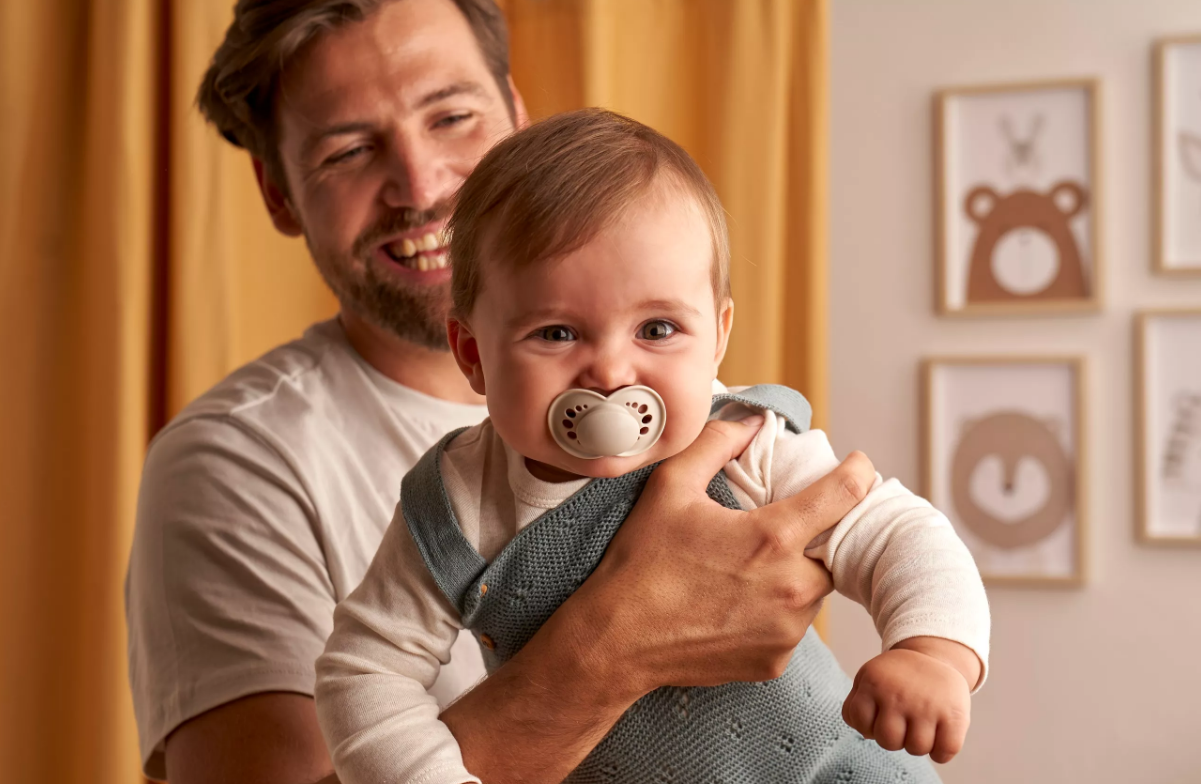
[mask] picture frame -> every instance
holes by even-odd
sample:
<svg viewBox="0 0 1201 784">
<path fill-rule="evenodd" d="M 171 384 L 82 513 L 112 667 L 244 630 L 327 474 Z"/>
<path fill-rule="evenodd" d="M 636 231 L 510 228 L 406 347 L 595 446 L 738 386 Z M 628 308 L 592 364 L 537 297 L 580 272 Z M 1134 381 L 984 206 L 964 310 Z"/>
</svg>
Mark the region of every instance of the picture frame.
<svg viewBox="0 0 1201 784">
<path fill-rule="evenodd" d="M 1098 79 L 1084 78 L 943 89 L 934 96 L 935 262 L 936 312 L 944 316 L 983 316 L 1098 312 L 1103 302 L 1104 271 L 1101 235 L 1103 194 L 1101 164 L 1101 89 Z"/>
<path fill-rule="evenodd" d="M 1153 271 L 1158 274 L 1172 276 L 1201 276 L 1201 33 L 1196 35 L 1159 39 L 1153 48 L 1153 88 L 1152 177 L 1153 207 L 1152 251 Z"/>
<path fill-rule="evenodd" d="M 1086 360 L 1078 356 L 989 356 L 985 357 L 931 357 L 922 362 L 922 462 L 924 496 L 948 518 L 973 555 L 987 585 L 1079 588 L 1086 580 L 1087 511 Z"/>
<path fill-rule="evenodd" d="M 1201 309 L 1187 310 L 1151 310 L 1138 312 L 1135 319 L 1135 387 L 1136 512 L 1138 541 L 1148 544 L 1201 546 L 1201 360 Z"/>
</svg>

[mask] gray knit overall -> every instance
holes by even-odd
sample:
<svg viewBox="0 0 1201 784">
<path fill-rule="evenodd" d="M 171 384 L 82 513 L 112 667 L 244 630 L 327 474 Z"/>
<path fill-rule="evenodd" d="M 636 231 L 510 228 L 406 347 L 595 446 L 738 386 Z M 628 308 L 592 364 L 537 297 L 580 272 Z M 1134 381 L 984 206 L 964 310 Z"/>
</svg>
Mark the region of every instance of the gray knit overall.
<svg viewBox="0 0 1201 784">
<path fill-rule="evenodd" d="M 798 784 L 802 782 L 872 784 L 937 784 L 938 778 L 926 759 L 884 750 L 852 730 L 841 720 L 841 704 L 851 684 L 815 631 L 808 631 L 781 677 L 764 683 L 735 682 L 716 687 L 660 688 L 636 702 L 566 781 L 575 784 L 719 784 Z M 422 556 L 436 582 L 479 641 L 489 673 L 511 658 L 591 573 L 636 500 L 654 466 L 648 466 L 617 478 L 594 479 L 576 494 L 523 529 L 491 563 L 487 563 L 460 532 L 440 476 L 441 454 L 458 430 L 430 450 L 403 480 L 401 501 L 404 517 Z M 810 407 L 800 394 L 784 387 L 766 385 L 714 397 L 713 411 L 733 401 L 777 412 L 796 433 L 809 428 Z M 709 484 L 708 495 L 730 509 L 740 508 L 721 473 Z"/>
</svg>

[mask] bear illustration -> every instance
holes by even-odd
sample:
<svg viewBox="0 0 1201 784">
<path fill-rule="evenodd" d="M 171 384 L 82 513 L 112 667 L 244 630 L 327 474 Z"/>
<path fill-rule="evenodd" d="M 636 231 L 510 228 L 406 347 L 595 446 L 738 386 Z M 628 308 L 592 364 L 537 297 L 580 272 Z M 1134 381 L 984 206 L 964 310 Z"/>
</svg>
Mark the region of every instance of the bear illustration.
<svg viewBox="0 0 1201 784">
<path fill-rule="evenodd" d="M 1085 189 L 1078 183 L 1063 180 L 1045 193 L 1021 188 L 1003 196 L 987 185 L 975 187 L 963 202 L 966 213 L 979 227 L 970 261 L 967 288 L 967 302 L 988 303 L 1030 300 L 1079 299 L 1088 297 L 1088 287 L 1078 248 L 1068 220 L 1080 213 L 1088 203 Z"/>
<path fill-rule="evenodd" d="M 1058 423 L 1042 421 L 1020 412 L 999 412 L 965 423 L 960 441 L 952 458 L 950 486 L 953 506 L 961 523 L 983 540 L 997 547 L 1011 549 L 1029 546 L 1046 538 L 1060 526 L 1073 507 L 1075 498 L 1073 464 L 1054 432 Z"/>
</svg>

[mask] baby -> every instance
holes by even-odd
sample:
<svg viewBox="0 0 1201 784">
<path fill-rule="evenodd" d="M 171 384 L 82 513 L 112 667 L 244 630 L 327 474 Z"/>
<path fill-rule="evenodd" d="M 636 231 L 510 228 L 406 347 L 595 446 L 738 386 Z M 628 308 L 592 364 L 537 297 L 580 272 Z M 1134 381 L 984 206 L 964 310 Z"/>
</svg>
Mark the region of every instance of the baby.
<svg viewBox="0 0 1201 784">
<path fill-rule="evenodd" d="M 750 509 L 799 492 L 839 464 L 823 432 L 808 429 L 809 409 L 801 395 L 782 387 L 760 386 L 730 392 L 715 381 L 733 323 L 725 216 L 712 187 L 682 148 L 643 125 L 600 109 L 552 117 L 497 144 L 464 183 L 450 228 L 454 306 L 448 326 L 451 351 L 475 390 L 487 397 L 489 420 L 446 436 L 404 479 L 398 511 L 361 586 L 337 608 L 333 633 L 317 665 L 316 709 L 343 784 L 390 781 L 454 784 L 480 780 L 465 770 L 458 747 L 427 692 L 462 627 L 473 630 L 490 671 L 514 655 L 594 568 L 656 463 L 685 449 L 711 418 L 763 417 L 753 443 L 710 484 L 710 496 L 731 508 Z M 963 743 L 972 692 L 984 681 L 989 639 L 989 608 L 973 561 L 944 516 L 896 482 L 879 479 L 864 501 L 805 550 L 831 571 L 836 589 L 870 610 L 885 652 L 864 665 L 853 689 L 816 634 L 807 634 L 782 676 L 769 682 L 653 691 L 637 702 L 568 779 L 572 782 L 937 782 L 928 761 L 877 744 L 948 759 Z"/>
</svg>

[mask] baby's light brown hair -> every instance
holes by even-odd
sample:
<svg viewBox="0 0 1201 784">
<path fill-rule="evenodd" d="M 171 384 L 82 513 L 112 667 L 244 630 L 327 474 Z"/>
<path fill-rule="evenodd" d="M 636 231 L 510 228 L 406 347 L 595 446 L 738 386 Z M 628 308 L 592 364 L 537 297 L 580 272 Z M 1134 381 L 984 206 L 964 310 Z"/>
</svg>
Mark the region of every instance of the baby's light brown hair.
<svg viewBox="0 0 1201 784">
<path fill-rule="evenodd" d="M 718 313 L 730 296 L 728 233 L 722 204 L 701 169 L 679 145 L 645 125 L 607 110 L 586 109 L 553 116 L 513 135 L 493 147 L 463 184 L 449 225 L 454 313 L 463 319 L 470 315 L 483 286 L 482 266 L 486 257 L 496 263 L 524 265 L 558 258 L 581 247 L 621 216 L 624 210 L 660 182 L 693 199 L 708 224 L 712 240 L 711 280 Z"/>
</svg>

